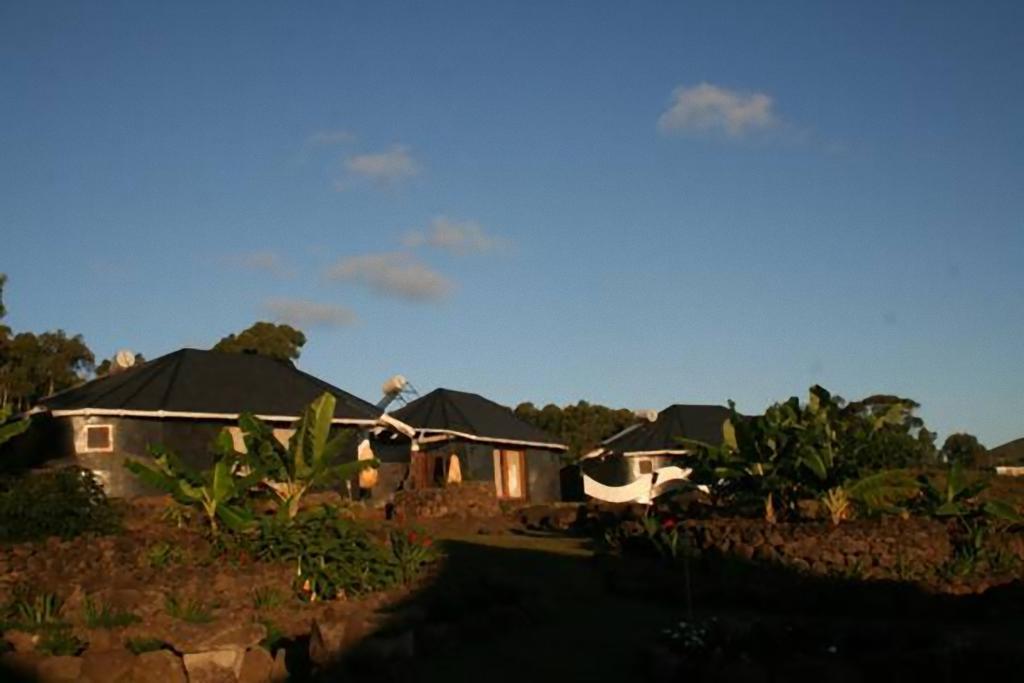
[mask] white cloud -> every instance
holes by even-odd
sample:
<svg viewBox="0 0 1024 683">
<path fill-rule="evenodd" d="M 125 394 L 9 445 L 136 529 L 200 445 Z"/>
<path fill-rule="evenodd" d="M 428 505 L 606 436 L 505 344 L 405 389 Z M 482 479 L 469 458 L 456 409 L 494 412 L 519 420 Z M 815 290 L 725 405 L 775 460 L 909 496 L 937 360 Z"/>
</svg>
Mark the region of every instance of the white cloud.
<svg viewBox="0 0 1024 683">
<path fill-rule="evenodd" d="M 354 311 L 346 307 L 295 299 L 273 298 L 264 302 L 263 307 L 266 312 L 280 322 L 290 323 L 301 328 L 322 327 L 346 327 L 358 323 L 358 318 Z"/>
<path fill-rule="evenodd" d="M 427 245 L 456 253 L 482 253 L 502 248 L 508 245 L 508 240 L 487 233 L 480 224 L 474 221 L 456 221 L 443 216 L 438 216 L 432 220 L 427 231 L 411 231 L 403 237 L 402 242 L 404 246 L 411 248 Z"/>
<path fill-rule="evenodd" d="M 229 262 L 239 267 L 271 275 L 277 277 L 285 277 L 289 275 L 290 271 L 281 256 L 273 251 L 265 250 L 233 255 L 228 258 Z"/>
<path fill-rule="evenodd" d="M 409 153 L 408 148 L 401 145 L 394 145 L 387 150 L 377 153 L 364 154 L 352 156 L 345 160 L 344 165 L 350 177 L 362 177 L 376 182 L 391 183 L 417 175 L 419 171 L 418 165 Z M 338 183 L 338 189 L 346 189 L 346 184 L 342 181 Z"/>
<path fill-rule="evenodd" d="M 778 120 L 773 111 L 774 100 L 769 95 L 758 92 L 749 93 L 732 90 L 707 83 L 702 83 L 692 87 L 680 86 L 674 90 L 670 107 L 658 118 L 658 129 L 663 133 L 691 132 L 706 133 L 724 132 L 731 137 L 741 137 L 750 132 L 769 128 L 777 124 Z"/>
<path fill-rule="evenodd" d="M 355 135 L 349 131 L 341 129 L 337 130 L 329 130 L 319 131 L 308 137 L 305 143 L 307 147 L 318 147 L 338 145 L 355 141 Z"/>
<path fill-rule="evenodd" d="M 381 294 L 413 301 L 426 301 L 442 299 L 450 293 L 453 287 L 451 282 L 444 276 L 416 260 L 412 255 L 402 252 L 386 252 L 352 257 L 343 259 L 329 269 L 326 274 L 329 279 L 359 283 Z"/>
</svg>

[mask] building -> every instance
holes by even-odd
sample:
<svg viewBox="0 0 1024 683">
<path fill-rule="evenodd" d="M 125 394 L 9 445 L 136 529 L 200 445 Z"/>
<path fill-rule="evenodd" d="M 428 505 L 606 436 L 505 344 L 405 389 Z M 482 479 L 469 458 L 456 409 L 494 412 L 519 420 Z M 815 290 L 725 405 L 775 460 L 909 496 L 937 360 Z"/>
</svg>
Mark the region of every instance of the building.
<svg viewBox="0 0 1024 683">
<path fill-rule="evenodd" d="M 686 465 L 687 455 L 693 451 L 693 441 L 720 446 L 723 438 L 722 425 L 730 416 L 730 410 L 724 406 L 675 404 L 663 409 L 655 418 L 632 426 L 604 441 L 600 447 L 583 456 L 580 463 L 586 496 L 609 502 L 649 502 L 658 495 L 684 484 L 691 470 Z"/>
<path fill-rule="evenodd" d="M 125 458 L 147 459 L 149 446 L 160 445 L 174 451 L 189 465 L 202 470 L 212 464 L 209 445 L 223 428 L 230 428 L 239 450 L 245 449 L 236 422 L 242 412 L 252 413 L 274 426 L 277 437 L 286 442 L 305 406 L 327 391 L 337 399 L 334 423 L 363 432 L 377 427 L 394 428 L 395 423 L 376 406 L 296 368 L 293 363 L 263 356 L 191 349 L 182 349 L 145 363 L 95 380 L 47 398 L 30 411 L 31 427 L 23 434 L 4 445 L 0 460 L 6 470 L 56 465 L 74 464 L 95 471 L 110 495 L 123 496 L 147 492 L 123 465 Z"/>
<path fill-rule="evenodd" d="M 519 419 L 510 409 L 476 394 L 440 388 L 391 413 L 391 417 L 415 431 L 412 439 L 393 431 L 384 434 L 375 441 L 373 449 L 381 463 L 375 497 L 385 498 L 400 488 L 412 489 L 442 487 L 462 482 L 493 482 L 494 492 L 499 499 L 528 502 L 548 502 L 561 500 L 560 473 L 563 455 L 568 448 L 545 432 Z"/>
</svg>

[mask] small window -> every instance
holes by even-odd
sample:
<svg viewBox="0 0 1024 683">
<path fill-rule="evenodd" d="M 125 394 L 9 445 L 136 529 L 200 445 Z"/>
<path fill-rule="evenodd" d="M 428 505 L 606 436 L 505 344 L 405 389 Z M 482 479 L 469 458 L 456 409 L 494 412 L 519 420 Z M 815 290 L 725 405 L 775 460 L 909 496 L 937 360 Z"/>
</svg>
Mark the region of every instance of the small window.
<svg viewBox="0 0 1024 683">
<path fill-rule="evenodd" d="M 639 473 L 642 474 L 650 474 L 653 470 L 652 462 L 648 459 L 644 459 L 639 461 L 638 465 Z"/>
<path fill-rule="evenodd" d="M 89 425 L 85 427 L 85 452 L 109 452 L 113 451 L 113 425 Z"/>
</svg>

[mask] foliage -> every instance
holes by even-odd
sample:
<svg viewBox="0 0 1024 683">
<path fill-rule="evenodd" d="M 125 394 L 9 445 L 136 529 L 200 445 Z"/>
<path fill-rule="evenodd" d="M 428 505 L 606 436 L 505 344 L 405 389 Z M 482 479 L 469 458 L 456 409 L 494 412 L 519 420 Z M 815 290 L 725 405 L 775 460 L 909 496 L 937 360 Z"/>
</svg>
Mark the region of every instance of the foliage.
<svg viewBox="0 0 1024 683">
<path fill-rule="evenodd" d="M 79 384 L 92 369 L 94 358 L 81 335 L 69 336 L 62 330 L 37 334 L 29 332 L 17 333 L 5 343 L 0 361 L 0 404 L 13 406 L 17 409 L 27 409 L 43 397 Z"/>
<path fill-rule="evenodd" d="M 202 510 L 213 536 L 218 536 L 221 522 L 236 532 L 253 523 L 253 516 L 242 500 L 252 486 L 260 480 L 259 472 L 241 475 L 238 460 L 231 446 L 231 439 L 227 432 L 222 432 L 216 443 L 217 458 L 211 470 L 199 472 L 189 467 L 173 452 L 159 447 L 150 447 L 155 461 L 152 467 L 137 461 L 125 460 L 125 467 L 147 484 L 172 495 L 178 503 L 197 507 Z"/>
<path fill-rule="evenodd" d="M 689 552 L 689 546 L 687 541 L 680 532 L 677 521 L 672 517 L 647 516 L 642 518 L 641 522 L 648 541 L 651 545 L 664 559 L 675 562 Z"/>
<path fill-rule="evenodd" d="M 824 506 L 829 513 L 831 521 L 833 525 L 838 525 L 843 521 L 849 518 L 852 512 L 851 499 L 841 485 L 830 489 L 823 494 L 822 498 L 822 502 Z"/>
<path fill-rule="evenodd" d="M 539 410 L 533 403 L 525 402 L 517 406 L 514 411 L 517 417 L 557 437 L 569 446 L 568 457 L 573 460 L 594 449 L 605 439 L 636 423 L 638 418 L 633 411 L 626 409 L 614 409 L 581 401 L 576 404 L 563 407 L 549 404 Z"/>
<path fill-rule="evenodd" d="M 986 464 L 985 459 L 988 450 L 979 443 L 978 439 L 973 435 L 965 433 L 954 433 L 947 437 L 941 449 L 940 453 L 943 461 L 951 464 L 956 463 L 968 467 L 981 467 Z"/>
<path fill-rule="evenodd" d="M 355 521 L 340 517 L 336 508 L 326 507 L 301 512 L 295 519 L 266 518 L 262 521 L 258 535 L 249 541 L 253 552 L 260 559 L 292 562 L 296 568 L 295 589 L 299 596 L 310 601 L 355 596 L 388 588 L 403 580 L 403 572 L 393 551 Z"/>
<path fill-rule="evenodd" d="M 765 518 L 794 514 L 797 501 L 831 496 L 836 510 L 846 516 L 850 505 L 843 506 L 843 496 L 875 506 L 892 505 L 905 491 L 905 482 L 892 477 L 872 479 L 868 476 L 888 466 L 928 460 L 932 435 L 913 414 L 917 403 L 894 396 L 875 396 L 849 404 L 817 385 L 810 389 L 808 401 L 802 405 L 796 397 L 769 407 L 762 416 L 742 417 L 730 401 L 730 416 L 723 425 L 723 443 L 719 446 L 690 442 L 695 448 L 693 482 L 708 487 L 714 500 L 742 509 L 764 509 Z"/>
<path fill-rule="evenodd" d="M 157 651 L 168 647 L 165 642 L 157 638 L 143 636 L 139 637 L 131 637 L 126 639 L 125 644 L 126 649 L 136 656 L 147 652 Z"/>
<path fill-rule="evenodd" d="M 32 630 L 41 627 L 60 623 L 59 616 L 63 601 L 56 593 L 36 593 L 26 586 L 18 586 L 14 592 L 12 599 L 5 607 L 6 618 L 26 630 Z"/>
<path fill-rule="evenodd" d="M 180 548 L 164 541 L 160 541 L 149 546 L 145 553 L 146 562 L 149 567 L 154 568 L 161 568 L 169 565 L 178 563 L 182 557 L 182 552 Z"/>
<path fill-rule="evenodd" d="M 126 626 L 141 621 L 138 616 L 130 612 L 118 610 L 104 603 L 94 601 L 91 597 L 87 597 L 84 602 L 84 621 L 89 628 L 103 628 L 108 629 Z"/>
<path fill-rule="evenodd" d="M 404 583 L 410 582 L 421 572 L 423 567 L 436 560 L 436 553 L 432 539 L 420 532 L 396 530 L 389 533 L 389 546 L 397 564 L 400 580 Z"/>
<path fill-rule="evenodd" d="M 1024 520 L 1009 503 L 999 500 L 982 501 L 978 496 L 989 487 L 986 478 L 977 478 L 971 482 L 964 467 L 959 462 L 955 462 L 949 467 L 942 482 L 923 474 L 919 478 L 922 494 L 920 507 L 927 513 L 937 517 L 955 517 L 963 519 L 983 517 L 1007 524 L 1021 524 Z"/>
<path fill-rule="evenodd" d="M 239 425 L 244 435 L 246 453 L 241 455 L 242 462 L 252 475 L 277 496 L 282 514 L 292 519 L 298 514 L 302 498 L 312 488 L 353 477 L 366 467 L 376 466 L 376 460 L 366 460 L 343 463 L 337 462 L 349 440 L 349 433 L 342 431 L 332 438 L 330 434 L 336 405 L 335 396 L 325 393 L 306 407 L 301 418 L 294 425 L 295 431 L 286 448 L 280 443 L 269 426 L 251 414 L 242 414 L 239 419 Z"/>
<path fill-rule="evenodd" d="M 30 424 L 29 419 L 24 419 L 8 423 L 12 410 L 7 406 L 0 406 L 0 445 L 26 431 Z"/>
<path fill-rule="evenodd" d="M 237 334 L 231 334 L 223 338 L 212 348 L 216 351 L 256 354 L 287 361 L 298 359 L 302 347 L 306 342 L 306 337 L 302 332 L 286 324 L 276 324 L 268 322 L 257 322 L 245 330 Z"/>
<path fill-rule="evenodd" d="M 844 489 L 846 496 L 852 501 L 857 502 L 868 514 L 883 513 L 891 513 L 899 511 L 901 505 L 917 497 L 920 491 L 920 485 L 908 473 L 898 470 L 889 470 L 869 474 L 855 481 L 848 482 Z"/>
<path fill-rule="evenodd" d="M 265 609 L 272 609 L 281 606 L 284 602 L 284 598 L 276 588 L 267 586 L 268 587 L 257 587 L 252 590 L 252 600 L 254 609 L 258 610 Z"/>
<path fill-rule="evenodd" d="M 260 641 L 260 645 L 274 656 L 286 637 L 284 633 L 276 623 L 269 619 L 264 619 L 259 622 L 265 627 L 266 633 L 265 638 Z"/>
<path fill-rule="evenodd" d="M 77 656 L 85 650 L 88 644 L 73 634 L 67 627 L 50 630 L 41 638 L 37 648 L 41 653 L 52 656 Z"/>
<path fill-rule="evenodd" d="M 190 598 L 184 601 L 177 595 L 172 593 L 167 596 L 165 600 L 165 610 L 168 615 L 174 618 L 190 623 L 207 623 L 213 620 L 213 616 L 211 610 L 200 600 L 196 598 Z"/>
<path fill-rule="evenodd" d="M 30 473 L 0 481 L 0 541 L 30 541 L 55 536 L 67 539 L 86 533 L 112 533 L 120 527 L 118 515 L 107 499 L 102 487 L 93 472 L 75 466 L 46 471 Z"/>
</svg>

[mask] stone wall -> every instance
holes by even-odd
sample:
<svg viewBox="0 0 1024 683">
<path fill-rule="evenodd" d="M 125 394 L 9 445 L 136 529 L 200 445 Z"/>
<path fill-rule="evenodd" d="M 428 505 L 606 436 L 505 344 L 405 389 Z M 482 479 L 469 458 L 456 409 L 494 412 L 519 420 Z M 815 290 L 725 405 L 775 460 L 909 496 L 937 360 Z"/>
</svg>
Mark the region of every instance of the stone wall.
<svg viewBox="0 0 1024 683">
<path fill-rule="evenodd" d="M 394 510 L 398 519 L 453 517 L 466 519 L 496 517 L 502 513 L 496 496 L 493 482 L 469 482 L 465 481 L 459 484 L 451 484 L 445 487 L 398 491 L 394 497 Z"/>
</svg>

